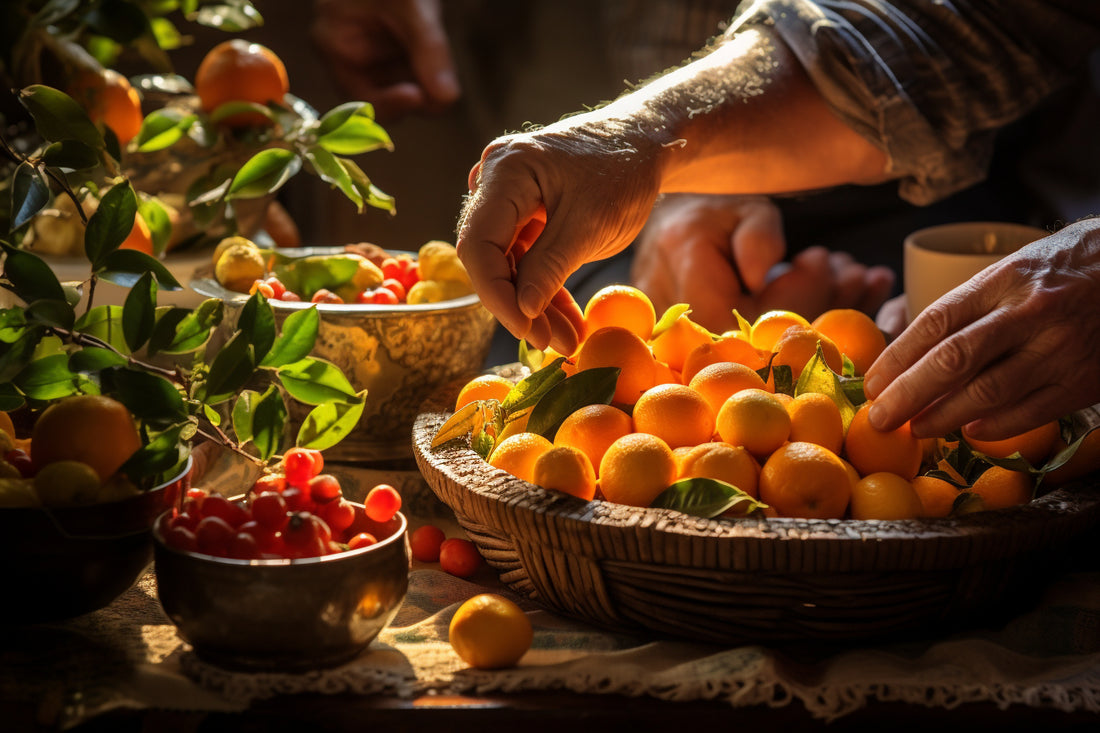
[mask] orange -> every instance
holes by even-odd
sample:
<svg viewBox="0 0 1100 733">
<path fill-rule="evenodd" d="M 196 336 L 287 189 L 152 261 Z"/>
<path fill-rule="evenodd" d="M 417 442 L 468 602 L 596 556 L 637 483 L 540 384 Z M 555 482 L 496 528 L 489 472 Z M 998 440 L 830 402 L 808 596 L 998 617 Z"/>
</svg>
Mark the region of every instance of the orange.
<svg viewBox="0 0 1100 733">
<path fill-rule="evenodd" d="M 154 248 L 151 230 L 146 223 L 143 217 L 139 213 L 135 215 L 134 223 L 130 233 L 120 245 L 120 249 L 131 249 L 143 252 L 150 255 L 154 255 Z"/>
<path fill-rule="evenodd" d="M 584 317 L 586 332 L 593 333 L 601 328 L 609 326 L 622 326 L 644 340 L 650 339 L 656 320 L 655 311 L 651 301 L 642 291 L 629 285 L 617 284 L 604 287 L 595 293 L 585 306 Z"/>
<path fill-rule="evenodd" d="M 966 437 L 967 443 L 974 449 L 994 458 L 1006 458 L 1018 452 L 1033 466 L 1040 466 L 1052 453 L 1060 437 L 1060 425 L 1056 420 L 1015 436 L 1000 440 L 987 441 Z"/>
<path fill-rule="evenodd" d="M 665 363 L 657 360 L 654 360 L 656 370 L 654 384 L 681 384 L 682 382 L 680 375 Z"/>
<path fill-rule="evenodd" d="M 714 433 L 715 425 L 714 412 L 704 397 L 686 385 L 678 384 L 662 384 L 653 387 L 641 395 L 633 409 L 633 419 L 634 431 L 647 433 L 658 436 L 672 448 L 689 445 L 697 445 L 710 440 Z"/>
<path fill-rule="evenodd" d="M 552 443 L 542 435 L 535 433 L 523 432 L 506 437 L 497 444 L 489 456 L 488 462 L 493 466 L 531 483 L 535 483 L 534 478 L 534 466 L 537 459 L 552 447 Z"/>
<path fill-rule="evenodd" d="M 719 362 L 734 362 L 746 365 L 755 371 L 761 369 L 768 363 L 764 355 L 745 340 L 735 337 L 726 337 L 715 341 L 711 341 L 698 345 L 689 352 L 685 358 L 681 372 L 683 380 L 687 383 L 704 367 Z"/>
<path fill-rule="evenodd" d="M 1094 429 L 1086 435 L 1071 458 L 1063 465 L 1045 474 L 1044 482 L 1052 486 L 1060 486 L 1100 468 L 1100 429 Z M 1064 448 L 1064 444 L 1060 442 L 1058 445 Z"/>
<path fill-rule="evenodd" d="M 533 628 L 527 616 L 513 601 L 497 594 L 483 593 L 474 596 L 461 604 L 448 624 L 449 641 L 456 654 L 472 667 L 479 669 L 496 669 L 515 666 L 530 647 L 533 640 Z"/>
<path fill-rule="evenodd" d="M 47 464 L 62 460 L 78 461 L 90 465 L 104 482 L 111 477 L 142 445 L 141 438 L 130 411 L 120 402 L 104 395 L 78 395 L 65 398 L 48 406 L 39 416 L 32 429 L 31 440 L 32 466 L 36 472 Z"/>
<path fill-rule="evenodd" d="M 862 476 L 884 471 L 895 473 L 910 481 L 916 476 L 920 468 L 923 452 L 921 441 L 913 435 L 908 421 L 895 430 L 884 432 L 875 429 L 868 420 L 867 416 L 872 403 L 869 399 L 860 406 L 853 417 L 845 438 L 844 449 L 847 458 Z"/>
<path fill-rule="evenodd" d="M 693 322 L 687 314 L 683 314 L 666 330 L 650 340 L 652 352 L 656 360 L 666 363 L 673 370 L 682 373 L 683 365 L 688 354 L 699 345 L 710 343 L 711 337 L 708 331 L 703 327 Z"/>
<path fill-rule="evenodd" d="M 750 333 L 750 342 L 755 348 L 767 352 L 774 351 L 775 344 L 787 329 L 792 326 L 810 327 L 809 322 L 799 314 L 790 311 L 774 310 L 760 315 L 752 325 Z"/>
<path fill-rule="evenodd" d="M 723 481 L 740 489 L 754 498 L 758 496 L 758 486 L 760 466 L 747 450 L 740 446 L 733 446 L 724 442 L 708 442 L 698 445 L 684 448 L 682 453 L 677 453 L 677 479 L 703 477 Z"/>
<path fill-rule="evenodd" d="M 596 476 L 592 465 L 586 454 L 577 448 L 565 445 L 555 445 L 539 456 L 534 463 L 533 472 L 533 483 L 546 489 L 557 490 L 585 500 L 593 500 L 596 489 Z"/>
<path fill-rule="evenodd" d="M 655 384 L 656 368 L 653 356 L 645 342 L 635 334 L 620 326 L 610 326 L 595 331 L 582 344 L 577 353 L 577 366 L 580 371 L 601 367 L 617 367 L 621 369 L 616 385 L 613 401 L 620 404 L 633 405 L 644 392 Z"/>
<path fill-rule="evenodd" d="M 832 309 L 821 314 L 810 324 L 814 329 L 835 343 L 841 352 L 851 360 L 857 375 L 863 375 L 886 346 L 885 336 L 868 314 L 855 309 Z"/>
<path fill-rule="evenodd" d="M 93 122 L 104 125 L 112 130 L 123 147 L 140 132 L 143 121 L 140 95 L 126 77 L 113 70 L 108 69 L 100 73 L 89 71 L 79 74 L 70 91 L 70 95 L 84 108 Z"/>
<path fill-rule="evenodd" d="M 991 466 L 974 481 L 970 490 L 982 499 L 986 510 L 1002 509 L 1027 503 L 1033 498 L 1034 481 L 1030 473 L 1010 470 L 999 466 Z"/>
<path fill-rule="evenodd" d="M 895 474 L 887 472 L 876 472 L 863 477 L 852 489 L 850 504 L 850 512 L 853 519 L 895 520 L 916 518 L 922 515 L 923 509 L 921 500 L 911 482 Z"/>
<path fill-rule="evenodd" d="M 759 499 L 774 508 L 780 516 L 823 519 L 844 517 L 852 490 L 847 470 L 838 456 L 817 444 L 801 442 L 790 442 L 777 449 L 766 461 L 761 471 L 759 482 Z"/>
<path fill-rule="evenodd" d="M 671 449 L 662 439 L 647 433 L 631 433 L 616 440 L 605 452 L 599 468 L 599 488 L 606 500 L 620 504 L 643 507 L 647 506 L 676 480 L 677 466 Z"/>
<path fill-rule="evenodd" d="M 768 391 L 765 382 L 755 370 L 743 364 L 734 362 L 718 362 L 704 367 L 691 378 L 688 386 L 702 395 L 716 415 L 729 396 L 743 389 L 754 388 Z"/>
<path fill-rule="evenodd" d="M 782 402 L 772 393 L 761 389 L 751 388 L 739 391 L 728 398 L 719 411 L 716 422 L 719 435 L 726 443 L 743 446 L 758 459 L 766 457 L 788 440 L 791 424 L 790 417 Z"/>
<path fill-rule="evenodd" d="M 456 412 L 462 407 L 475 401 L 486 400 L 493 400 L 502 401 L 514 386 L 511 381 L 497 374 L 484 374 L 473 378 L 461 388 L 457 397 L 455 407 Z"/>
<path fill-rule="evenodd" d="M 598 468 L 606 450 L 615 440 L 633 431 L 633 425 L 630 415 L 615 407 L 603 404 L 593 404 L 578 409 L 565 418 L 559 427 L 553 441 L 555 445 L 571 446 L 580 449 L 589 459 L 594 468 Z"/>
<path fill-rule="evenodd" d="M 202 60 L 196 72 L 194 86 L 202 108 L 208 113 L 229 102 L 248 102 L 263 105 L 274 103 L 282 104 L 290 88 L 285 65 L 276 54 L 266 47 L 240 39 L 231 39 L 214 46 Z M 270 119 L 258 112 L 242 112 L 223 119 L 220 123 L 232 127 L 262 126 L 270 124 Z"/>
<path fill-rule="evenodd" d="M 912 485 L 921 500 L 922 510 L 921 517 L 936 518 L 949 516 L 960 491 L 957 487 L 945 480 L 937 477 L 922 475 L 913 479 Z"/>
<path fill-rule="evenodd" d="M 791 368 L 793 378 L 797 380 L 805 366 L 815 354 L 820 345 L 826 363 L 835 373 L 841 373 L 843 366 L 842 358 L 839 350 L 835 344 L 811 328 L 796 325 L 790 327 L 779 337 L 773 348 L 776 355 L 772 362 L 772 366 L 786 365 Z"/>
<path fill-rule="evenodd" d="M 791 419 L 790 440 L 816 443 L 838 454 L 842 451 L 844 437 L 843 421 L 839 408 L 832 398 L 827 395 L 815 392 L 807 392 L 794 397 L 786 407 Z"/>
</svg>

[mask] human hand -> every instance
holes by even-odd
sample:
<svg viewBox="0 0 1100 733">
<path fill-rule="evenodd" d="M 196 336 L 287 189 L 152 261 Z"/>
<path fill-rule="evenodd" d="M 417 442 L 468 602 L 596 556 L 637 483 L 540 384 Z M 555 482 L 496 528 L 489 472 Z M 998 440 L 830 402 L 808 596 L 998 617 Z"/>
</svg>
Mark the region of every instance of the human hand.
<svg viewBox="0 0 1100 733">
<path fill-rule="evenodd" d="M 891 343 L 866 374 L 865 391 L 875 402 L 868 418 L 878 429 L 891 429 L 911 418 L 913 433 L 923 437 L 942 435 L 960 427 L 974 438 L 992 440 L 1015 435 L 1100 401 L 1100 219 L 1090 219 L 1073 224 L 1006 257 L 930 305 Z"/>
<path fill-rule="evenodd" d="M 716 334 L 737 327 L 733 309 L 751 320 L 770 309 L 792 310 L 811 319 L 830 308 L 856 308 L 872 314 L 888 296 L 895 278 L 889 268 L 864 266 L 844 252 L 830 252 L 820 247 L 809 248 L 781 265 L 786 249 L 780 212 L 769 198 L 755 196 L 673 195 L 660 200 L 635 243 L 632 283 L 647 293 L 659 312 L 677 303 L 690 303 L 693 319 Z"/>
<path fill-rule="evenodd" d="M 378 119 L 384 121 L 396 119 L 410 112 L 437 112 L 457 100 L 461 92 L 445 31 L 443 27 L 439 0 L 316 0 L 314 21 L 311 31 L 313 41 L 327 62 L 338 84 L 353 97 L 373 104 Z"/>
<path fill-rule="evenodd" d="M 459 221 L 457 250 L 484 305 L 514 336 L 542 349 L 549 345 L 564 355 L 573 353 L 583 336 L 583 318 L 579 307 L 563 286 L 569 275 L 585 263 L 608 257 L 627 247 L 643 225 L 657 195 L 658 179 L 655 144 L 645 139 L 644 133 L 623 129 L 596 113 L 569 118 L 541 130 L 499 138 L 488 146 L 469 177 L 470 193 Z"/>
</svg>

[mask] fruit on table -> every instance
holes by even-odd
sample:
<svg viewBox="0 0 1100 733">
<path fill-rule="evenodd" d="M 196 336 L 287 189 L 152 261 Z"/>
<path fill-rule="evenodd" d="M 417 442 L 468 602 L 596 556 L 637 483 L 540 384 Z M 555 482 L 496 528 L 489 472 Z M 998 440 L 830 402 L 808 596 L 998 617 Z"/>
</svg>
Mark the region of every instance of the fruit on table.
<svg viewBox="0 0 1100 733">
<path fill-rule="evenodd" d="M 120 402 L 104 395 L 77 395 L 64 398 L 46 408 L 34 423 L 31 435 L 31 455 L 34 472 L 40 472 L 46 465 L 63 460 L 79 461 L 91 467 L 104 483 L 142 446 L 141 438 L 129 410 Z"/>
<path fill-rule="evenodd" d="M 477 448 L 490 464 L 545 489 L 633 506 L 671 506 L 688 512 L 695 497 L 701 513 L 874 520 L 933 517 L 1014 506 L 1032 500 L 1038 486 L 1055 485 L 1100 467 L 1100 429 L 1086 435 L 1070 458 L 1060 420 L 1002 441 L 915 438 L 907 424 L 887 433 L 872 428 L 866 416 L 872 404 L 862 394 L 860 376 L 885 347 L 885 339 L 868 315 L 847 308 L 827 311 L 812 322 L 791 311 L 769 311 L 751 322 L 739 316 L 739 330 L 713 335 L 691 320 L 687 305 L 675 306 L 655 320 L 647 297 L 638 289 L 617 285 L 598 291 L 585 309 L 585 334 L 574 355 L 534 354 L 532 370 L 547 366 L 565 356 L 548 410 L 537 421 L 541 433 L 527 432 L 531 414 L 546 406 L 520 397 L 526 414 L 510 415 L 503 405 L 512 392 L 500 377 L 477 377 L 461 388 L 452 421 L 442 426 L 437 437 L 479 431 Z M 597 368 L 620 370 L 606 395 L 593 387 L 562 389 Z M 595 489 L 585 470 L 565 470 L 564 446 L 580 449 L 595 472 Z M 550 454 L 563 457 L 554 471 L 535 472 L 535 463 Z M 699 499 L 721 486 L 729 508 Z"/>
<path fill-rule="evenodd" d="M 285 95 L 289 92 L 289 80 L 285 66 L 279 57 L 267 47 L 240 39 L 231 39 L 215 46 L 204 56 L 195 74 L 194 85 L 202 110 L 214 114 L 222 105 L 238 102 L 266 105 L 271 103 L 284 104 Z M 218 123 L 231 127 L 261 126 L 270 124 L 270 118 L 258 111 L 241 111 L 222 117 Z"/>
<path fill-rule="evenodd" d="M 474 596 L 460 605 L 449 623 L 449 641 L 456 654 L 472 667 L 479 669 L 498 669 L 514 666 L 530 648 L 533 641 L 533 629 L 527 616 L 514 602 L 497 594 L 483 593 Z"/>
<path fill-rule="evenodd" d="M 219 255 L 215 269 L 215 277 L 219 283 L 228 289 L 240 292 L 245 292 L 258 279 L 262 278 L 266 271 L 266 264 L 261 250 L 255 245 L 250 242 L 235 242 L 228 247 Z"/>
</svg>

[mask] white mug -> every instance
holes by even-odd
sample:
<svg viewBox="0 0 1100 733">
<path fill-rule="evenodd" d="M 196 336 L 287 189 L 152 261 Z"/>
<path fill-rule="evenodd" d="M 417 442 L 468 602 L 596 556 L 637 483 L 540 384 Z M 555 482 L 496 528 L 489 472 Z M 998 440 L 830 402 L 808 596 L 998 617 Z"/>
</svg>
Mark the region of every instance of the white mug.
<svg viewBox="0 0 1100 733">
<path fill-rule="evenodd" d="M 1004 222 L 959 222 L 925 228 L 909 234 L 904 241 L 904 271 L 903 276 L 907 317 L 910 322 L 925 308 L 940 297 L 1007 255 L 1034 241 L 1049 235 L 1045 230 L 1021 224 Z"/>
</svg>

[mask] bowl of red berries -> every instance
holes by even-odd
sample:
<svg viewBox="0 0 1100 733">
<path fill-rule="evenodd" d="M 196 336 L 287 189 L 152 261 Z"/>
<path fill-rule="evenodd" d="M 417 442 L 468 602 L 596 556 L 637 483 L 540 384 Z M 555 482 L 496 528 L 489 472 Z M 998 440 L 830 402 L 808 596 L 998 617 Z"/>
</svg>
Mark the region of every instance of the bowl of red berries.
<svg viewBox="0 0 1100 733">
<path fill-rule="evenodd" d="M 362 503 L 347 501 L 337 478 L 323 470 L 324 460 L 318 451 L 292 447 L 286 454 L 278 472 L 263 473 L 243 496 L 228 497 L 197 487 L 188 491 L 179 505 L 161 515 L 154 526 L 155 568 L 159 601 L 181 636 L 202 660 L 225 668 L 250 671 L 300 671 L 340 665 L 360 655 L 395 615 L 407 591 L 410 561 L 406 522 L 399 493 L 387 483 L 373 486 Z"/>
<path fill-rule="evenodd" d="M 321 318 L 313 354 L 338 366 L 357 390 L 367 389 L 369 398 L 355 431 L 325 453 L 332 459 L 376 462 L 403 459 L 412 464 L 411 430 L 420 406 L 428 396 L 459 378 L 466 378 L 479 371 L 488 353 L 496 322 L 474 292 L 453 245 L 439 241 L 424 243 L 417 252 L 397 252 L 366 243 L 327 247 L 308 247 L 265 250 L 239 236 L 219 243 L 212 266 L 198 271 L 190 287 L 204 297 L 220 299 L 225 305 L 225 316 L 218 331 L 232 334 L 251 292 L 262 292 L 272 307 L 278 326 L 307 308 L 316 308 Z M 305 406 L 298 415 L 291 404 L 291 421 L 304 418 Z"/>
</svg>

